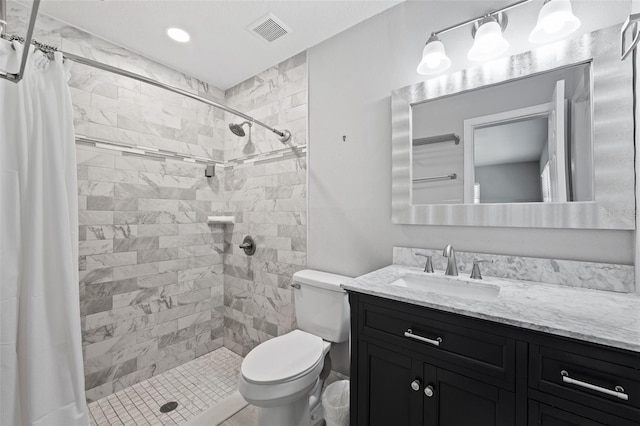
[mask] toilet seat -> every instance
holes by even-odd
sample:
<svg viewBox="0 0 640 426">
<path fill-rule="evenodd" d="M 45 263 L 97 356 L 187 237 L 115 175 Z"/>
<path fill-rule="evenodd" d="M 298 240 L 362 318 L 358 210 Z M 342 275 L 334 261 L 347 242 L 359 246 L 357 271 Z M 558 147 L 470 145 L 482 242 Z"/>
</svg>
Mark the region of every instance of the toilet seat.
<svg viewBox="0 0 640 426">
<path fill-rule="evenodd" d="M 284 335 L 266 341 L 254 348 L 244 359 L 241 368 L 241 375 L 247 382 L 257 384 L 274 384 L 288 382 L 304 376 L 322 363 L 325 353 L 325 342 L 319 337 L 300 330 L 295 330 Z"/>
</svg>

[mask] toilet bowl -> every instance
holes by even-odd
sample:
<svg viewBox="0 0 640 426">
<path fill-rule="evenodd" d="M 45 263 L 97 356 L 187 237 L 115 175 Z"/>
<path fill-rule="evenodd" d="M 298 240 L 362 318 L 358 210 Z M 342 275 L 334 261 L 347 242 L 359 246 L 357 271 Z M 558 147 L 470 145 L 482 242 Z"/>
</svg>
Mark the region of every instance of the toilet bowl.
<svg viewBox="0 0 640 426">
<path fill-rule="evenodd" d="M 270 340 L 260 345 L 248 354 L 242 364 L 238 390 L 250 404 L 267 410 L 258 410 L 259 425 L 307 426 L 313 424 L 309 414 L 312 409 L 309 402 L 311 391 L 318 386 L 319 377 L 324 365 L 324 360 L 332 345 L 315 336 L 300 330 L 295 330 L 287 334 Z"/>
<path fill-rule="evenodd" d="M 251 404 L 258 407 L 258 424 L 266 426 L 316 426 L 321 424 L 322 420 L 320 401 L 320 392 L 330 366 L 328 354 L 331 347 L 331 342 L 342 342 L 348 340 L 349 314 L 347 295 L 340 287 L 340 283 L 349 278 L 342 276 L 317 271 L 303 270 L 293 275 L 293 286 L 295 290 L 296 316 L 300 328 L 262 343 L 249 352 L 242 363 L 239 384 L 239 392 Z"/>
<path fill-rule="evenodd" d="M 308 396 L 310 390 L 316 383 L 324 364 L 324 359 L 332 345 L 318 337 L 300 330 L 295 330 L 287 334 L 272 339 L 258 346 L 247 355 L 242 364 L 239 389 L 244 398 L 253 405 L 260 406 L 274 406 L 300 398 L 299 394 L 304 393 Z"/>
</svg>

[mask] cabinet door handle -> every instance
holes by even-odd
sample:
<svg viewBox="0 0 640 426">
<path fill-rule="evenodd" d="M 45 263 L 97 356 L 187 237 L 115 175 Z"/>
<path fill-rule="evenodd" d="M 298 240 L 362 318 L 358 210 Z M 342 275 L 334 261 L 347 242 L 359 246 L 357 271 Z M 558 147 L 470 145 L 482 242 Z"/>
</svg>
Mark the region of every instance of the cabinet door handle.
<svg viewBox="0 0 640 426">
<path fill-rule="evenodd" d="M 417 391 L 421 390 L 420 389 L 420 386 L 421 384 L 419 379 L 415 379 L 417 380 L 412 381 L 410 385 L 412 390 Z"/>
<path fill-rule="evenodd" d="M 434 394 L 434 390 L 433 386 L 429 385 L 426 388 L 425 386 L 424 392 L 427 397 L 432 397 Z"/>
<path fill-rule="evenodd" d="M 612 396 L 616 397 L 623 400 L 627 401 L 629 397 L 625 392 L 624 394 L 624 388 L 621 386 L 616 386 L 614 390 L 607 389 L 602 387 L 578 380 L 571 378 L 566 370 L 562 370 L 561 373 L 562 379 L 564 383 L 572 384 Z"/>
<path fill-rule="evenodd" d="M 442 341 L 442 338 L 438 337 L 434 340 L 435 339 L 430 339 L 425 337 L 414 334 L 413 335 L 412 329 L 406 329 L 408 330 L 404 332 L 404 336 L 410 338 L 423 342 L 428 343 L 435 346 L 439 346 Z"/>
</svg>

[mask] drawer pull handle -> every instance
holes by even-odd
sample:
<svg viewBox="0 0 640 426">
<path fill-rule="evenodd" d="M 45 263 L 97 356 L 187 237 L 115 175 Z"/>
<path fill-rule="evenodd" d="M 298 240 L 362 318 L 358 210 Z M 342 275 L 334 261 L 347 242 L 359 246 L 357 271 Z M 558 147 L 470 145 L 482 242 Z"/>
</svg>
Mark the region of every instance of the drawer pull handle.
<svg viewBox="0 0 640 426">
<path fill-rule="evenodd" d="M 415 379 L 417 380 L 412 381 L 410 385 L 412 390 L 415 391 L 419 391 L 420 389 L 421 383 L 419 379 Z"/>
<path fill-rule="evenodd" d="M 624 393 L 624 388 L 621 386 L 616 386 L 614 390 L 607 389 L 602 387 L 578 380 L 571 378 L 566 370 L 561 370 L 562 382 L 575 385 L 599 392 L 612 396 L 616 397 L 625 401 L 629 399 L 628 395 Z"/>
<path fill-rule="evenodd" d="M 442 338 L 438 337 L 434 340 L 435 339 L 430 339 L 425 337 L 414 334 L 413 335 L 412 329 L 406 329 L 408 330 L 404 332 L 404 336 L 410 338 L 423 342 L 428 343 L 435 346 L 439 346 L 442 341 Z"/>
</svg>

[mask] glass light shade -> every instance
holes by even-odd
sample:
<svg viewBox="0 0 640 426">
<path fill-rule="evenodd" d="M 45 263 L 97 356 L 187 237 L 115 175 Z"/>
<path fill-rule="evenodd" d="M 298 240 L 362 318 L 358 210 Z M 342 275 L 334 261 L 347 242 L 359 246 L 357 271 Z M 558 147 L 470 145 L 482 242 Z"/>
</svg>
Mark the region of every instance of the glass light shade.
<svg viewBox="0 0 640 426">
<path fill-rule="evenodd" d="M 581 21 L 573 14 L 570 0 L 551 0 L 543 5 L 539 13 L 537 23 L 529 36 L 529 41 L 533 43 L 544 43 L 554 41 L 563 38 L 577 30 L 581 26 Z"/>
<path fill-rule="evenodd" d="M 422 59 L 417 68 L 417 73 L 424 75 L 436 74 L 444 71 L 451 66 L 451 60 L 447 57 L 443 43 L 439 39 L 431 37 L 423 49 Z"/>
<path fill-rule="evenodd" d="M 474 42 L 467 55 L 468 59 L 475 61 L 483 61 L 492 59 L 498 57 L 508 49 L 509 44 L 502 34 L 502 30 L 500 26 L 495 20 L 484 22 L 477 30 L 475 36 Z"/>
</svg>

